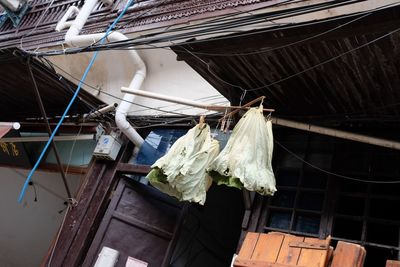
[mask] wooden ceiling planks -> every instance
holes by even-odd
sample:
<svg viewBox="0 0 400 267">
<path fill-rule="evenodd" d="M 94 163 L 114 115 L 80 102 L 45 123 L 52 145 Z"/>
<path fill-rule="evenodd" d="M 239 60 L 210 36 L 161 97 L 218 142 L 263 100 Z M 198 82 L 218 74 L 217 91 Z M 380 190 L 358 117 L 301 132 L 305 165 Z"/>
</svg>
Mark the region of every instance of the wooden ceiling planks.
<svg viewBox="0 0 400 267">
<path fill-rule="evenodd" d="M 137 1 L 128 11 L 119 24 L 125 34 L 160 27 L 164 27 L 217 16 L 264 7 L 286 2 L 288 0 L 178 0 L 146 0 L 144 1 Z M 55 26 L 70 6 L 82 7 L 84 0 L 55 0 L 53 4 L 47 9 L 52 0 L 33 0 L 29 3 L 30 9 L 23 18 L 18 28 L 14 28 L 9 20 L 0 29 L 0 48 L 19 47 L 23 36 L 23 47 L 26 49 L 35 49 L 39 47 L 54 46 L 64 41 L 65 31 L 55 32 Z M 100 3 L 96 6 L 82 32 L 89 33 L 93 33 L 104 32 L 112 21 L 118 16 L 118 11 L 122 9 L 126 1 L 115 0 L 110 6 L 106 6 Z M 46 10 L 46 15 L 42 19 L 42 15 Z"/>
<path fill-rule="evenodd" d="M 35 99 L 33 85 L 28 72 L 27 63 L 25 58 L 15 50 L 1 50 L 0 63 L 0 121 L 24 121 L 28 118 L 40 118 L 41 114 L 37 103 L 31 99 Z M 32 58 L 31 62 L 36 81 L 38 85 L 48 117 L 53 117 L 62 115 L 76 88 L 76 85 L 62 77 L 49 68 Z M 91 106 L 98 107 L 104 103 L 94 97 L 85 91 L 80 91 L 79 97 L 70 110 L 69 114 L 80 114 L 88 112 L 92 109 Z"/>
<path fill-rule="evenodd" d="M 273 32 L 255 32 L 239 38 L 240 42 L 232 42 L 233 38 L 207 41 L 188 45 L 180 44 L 180 50 L 175 48 L 178 58 L 187 62 L 202 76 L 233 103 L 237 103 L 243 92 L 238 88 L 232 88 L 231 83 L 246 90 L 261 87 L 265 88 L 252 92 L 248 91 L 244 102 L 261 95 L 266 95 L 269 107 L 275 108 L 277 116 L 296 117 L 305 119 L 316 118 L 336 124 L 345 121 L 360 121 L 364 123 L 371 123 L 377 120 L 387 122 L 399 120 L 400 96 L 400 53 L 399 32 L 360 48 L 359 47 L 397 28 L 400 21 L 400 8 L 397 7 L 375 13 L 346 27 L 334 30 L 312 39 L 311 36 L 320 34 L 349 21 L 349 19 L 306 26 L 300 28 L 284 30 L 277 29 Z M 183 46 L 196 56 L 181 52 Z M 198 61 L 205 60 L 209 65 L 213 74 L 208 70 L 206 65 Z M 234 55 L 251 51 L 258 53 L 247 55 Z M 277 49 L 271 51 L 259 52 L 266 47 Z M 305 37 L 306 41 L 297 43 Z M 221 53 L 227 54 L 224 58 Z"/>
</svg>

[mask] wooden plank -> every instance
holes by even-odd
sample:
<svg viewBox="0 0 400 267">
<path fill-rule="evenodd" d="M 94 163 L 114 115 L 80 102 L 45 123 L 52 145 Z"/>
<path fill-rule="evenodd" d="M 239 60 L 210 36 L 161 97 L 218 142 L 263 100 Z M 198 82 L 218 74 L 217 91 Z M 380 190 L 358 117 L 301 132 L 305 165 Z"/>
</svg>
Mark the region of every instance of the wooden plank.
<svg viewBox="0 0 400 267">
<path fill-rule="evenodd" d="M 325 244 L 308 243 L 304 242 L 299 242 L 295 241 L 297 242 L 291 242 L 287 245 L 290 247 L 299 248 L 306 248 L 320 250 L 327 250 L 329 247 L 329 245 Z"/>
<path fill-rule="evenodd" d="M 386 266 L 387 267 L 400 267 L 400 261 L 388 260 L 387 259 Z"/>
<path fill-rule="evenodd" d="M 118 161 L 124 161 L 129 157 L 132 146 L 126 144 L 125 140 L 122 151 L 119 155 L 116 162 L 108 162 L 99 160 L 93 161 L 93 170 L 88 175 L 87 182 L 83 188 L 81 196 L 78 201 L 78 205 L 74 208 L 70 210 L 62 227 L 59 239 L 55 246 L 53 258 L 51 258 L 51 264 L 45 263 L 53 267 L 60 266 L 77 266 L 81 264 L 92 240 L 94 234 L 97 229 L 104 214 L 108 199 L 115 180 L 115 173 Z"/>
<path fill-rule="evenodd" d="M 331 267 L 344 267 L 342 266 L 351 267 L 357 267 L 364 263 L 363 262 L 365 257 L 365 250 L 359 245 L 345 242 L 339 241 L 334 252 L 334 254 L 332 262 Z"/>
<path fill-rule="evenodd" d="M 68 213 L 66 216 L 65 223 L 61 227 L 58 240 L 50 250 L 53 250 L 53 257 L 51 258 L 51 266 L 62 266 L 64 260 L 66 256 L 69 252 L 71 248 L 74 239 L 85 216 L 98 187 L 101 180 L 97 177 L 102 177 L 106 169 L 106 163 L 101 163 L 96 160 L 91 167 L 85 179 L 86 183 L 78 200 L 78 205 L 72 209 L 69 209 Z M 45 266 L 49 265 L 48 261 L 50 260 L 50 257 L 46 262 Z"/>
<path fill-rule="evenodd" d="M 277 263 L 284 264 L 292 265 L 296 265 L 300 255 L 301 249 L 301 248 L 294 247 L 290 247 L 289 244 L 292 242 L 302 242 L 304 239 L 304 237 L 291 235 L 287 234 L 282 244 L 282 247 L 277 260 Z"/>
<path fill-rule="evenodd" d="M 285 236 L 284 234 L 280 233 L 273 232 L 273 233 L 264 234 L 260 234 L 259 239 L 255 248 L 251 259 L 254 260 L 270 262 L 276 262 L 277 259 L 282 245 L 283 240 Z"/>
<path fill-rule="evenodd" d="M 250 259 L 252 256 L 258 240 L 260 234 L 251 232 L 248 232 L 245 238 L 239 253 L 238 256 L 244 259 Z"/>
<path fill-rule="evenodd" d="M 117 172 L 123 173 L 126 174 L 148 174 L 150 170 L 150 166 L 148 165 L 133 164 L 125 163 L 119 163 L 117 167 Z"/>
<path fill-rule="evenodd" d="M 326 266 L 327 262 L 328 249 L 324 250 L 319 250 L 307 248 L 301 248 L 301 251 L 297 265 L 303 265 L 309 267 L 321 267 Z M 304 242 L 312 244 L 321 245 L 329 245 L 330 241 L 330 238 L 326 239 L 327 240 L 322 240 L 314 238 L 306 238 L 305 237 Z M 348 266 L 346 265 L 341 265 L 341 267 Z"/>
<path fill-rule="evenodd" d="M 113 211 L 115 210 L 120 199 L 123 191 L 125 187 L 123 183 L 119 183 L 117 187 L 117 188 L 113 194 L 114 196 L 112 199 L 106 212 L 102 219 L 102 221 L 110 221 L 113 215 Z M 96 258 L 97 250 L 98 250 L 98 246 L 93 245 L 96 244 L 100 244 L 103 237 L 102 235 L 96 235 L 93 240 L 92 244 L 89 249 L 85 257 L 84 261 L 83 266 L 89 266 L 91 263 L 92 259 Z M 106 224 L 102 223 L 99 227 L 98 232 L 105 232 L 105 231 L 108 226 L 108 224 Z"/>
<path fill-rule="evenodd" d="M 120 212 L 115 211 L 113 214 L 113 217 L 126 223 L 139 228 L 143 230 L 168 240 L 171 240 L 172 238 L 173 233 L 171 233 L 162 229 L 152 225 L 146 222 L 141 221 L 138 219 L 131 217 L 128 216 Z"/>
<path fill-rule="evenodd" d="M 261 261 L 236 258 L 233 265 L 235 267 L 293 267 L 293 265 L 282 264 L 271 262 Z M 296 266 L 299 267 L 308 267 L 306 266 Z"/>
<path fill-rule="evenodd" d="M 331 261 L 332 261 L 334 250 L 334 249 L 331 245 L 328 250 L 327 259 L 327 266 L 330 266 Z"/>
<path fill-rule="evenodd" d="M 358 267 L 363 267 L 364 265 L 365 258 L 366 254 L 366 251 L 364 247 L 361 247 L 361 254 L 358 261 L 357 266 Z"/>
</svg>

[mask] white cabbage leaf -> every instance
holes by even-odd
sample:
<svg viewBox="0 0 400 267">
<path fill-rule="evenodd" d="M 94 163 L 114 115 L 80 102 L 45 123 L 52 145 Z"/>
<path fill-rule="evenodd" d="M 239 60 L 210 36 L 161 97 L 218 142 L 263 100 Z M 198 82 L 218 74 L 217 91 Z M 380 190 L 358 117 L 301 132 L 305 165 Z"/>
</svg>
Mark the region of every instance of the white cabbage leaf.
<svg viewBox="0 0 400 267">
<path fill-rule="evenodd" d="M 247 111 L 234 128 L 232 134 L 225 147 L 208 168 L 208 172 L 216 183 L 238 188 L 240 189 L 245 188 L 250 191 L 254 191 L 264 195 L 273 195 L 276 190 L 276 183 L 271 163 L 273 150 L 273 137 L 271 121 L 265 119 L 262 108 L 252 108 Z"/>
<path fill-rule="evenodd" d="M 212 180 L 206 171 L 207 167 L 217 156 L 219 152 L 219 142 L 211 138 L 210 127 L 206 124 L 198 125 L 191 129 L 174 143 L 166 155 L 157 160 L 151 167 L 152 169 L 147 177 L 151 184 L 163 192 L 177 198 L 182 201 L 187 201 L 196 202 L 204 205 L 206 198 L 206 192 L 210 187 Z"/>
</svg>

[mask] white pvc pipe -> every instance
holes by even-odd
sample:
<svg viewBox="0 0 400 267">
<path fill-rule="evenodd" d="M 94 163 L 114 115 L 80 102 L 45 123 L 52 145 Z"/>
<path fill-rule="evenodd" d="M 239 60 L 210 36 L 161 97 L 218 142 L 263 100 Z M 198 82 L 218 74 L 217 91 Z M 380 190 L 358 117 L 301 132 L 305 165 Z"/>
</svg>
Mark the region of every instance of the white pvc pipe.
<svg viewBox="0 0 400 267">
<path fill-rule="evenodd" d="M 291 128 L 307 131 L 329 136 L 365 143 L 373 145 L 395 149 L 400 151 L 400 142 L 358 134 L 324 127 L 314 125 L 290 120 L 273 117 L 272 119 L 272 123 L 278 125 Z M 210 108 L 216 108 L 217 106 L 208 105 L 194 101 L 181 98 L 177 97 L 169 96 L 161 94 L 128 88 L 122 87 L 120 91 L 127 93 L 150 98 L 189 106 L 211 110 Z"/>
<path fill-rule="evenodd" d="M 83 118 L 83 120 L 87 120 L 92 119 L 97 117 L 108 113 L 109 112 L 114 111 L 118 104 L 114 103 L 114 104 L 109 105 L 85 115 Z"/>
<path fill-rule="evenodd" d="M 97 0 L 86 0 L 84 4 L 80 10 L 78 14 L 70 28 L 68 30 L 66 34 L 65 39 L 66 41 L 71 38 L 75 36 L 80 35 L 79 34 L 86 22 L 92 11 L 98 2 Z"/>
<path fill-rule="evenodd" d="M 91 12 L 97 3 L 97 0 L 87 0 L 69 29 L 65 36 L 65 43 L 71 46 L 81 46 L 90 45 L 104 38 L 105 33 L 92 34 L 86 35 L 79 35 L 80 32 L 87 20 Z M 144 141 L 143 139 L 126 119 L 127 113 L 131 106 L 135 96 L 129 94 L 125 94 L 115 113 L 115 121 L 117 126 L 136 146 L 140 147 Z M 127 51 L 132 61 L 137 69 L 129 86 L 133 90 L 140 89 L 147 73 L 146 66 L 136 51 L 132 50 Z M 113 42 L 127 40 L 128 38 L 120 32 L 112 31 L 106 38 L 106 42 Z"/>
<path fill-rule="evenodd" d="M 136 95 L 149 98 L 154 99 L 180 104 L 199 108 L 204 109 L 211 110 L 220 111 L 223 106 L 217 107 L 213 106 L 212 104 L 208 104 L 200 103 L 195 101 L 182 98 L 178 97 L 161 94 L 130 88 L 123 87 L 122 86 L 121 91 L 125 93 Z M 229 105 L 228 107 L 225 108 L 229 108 Z"/>
<path fill-rule="evenodd" d="M 20 129 L 21 126 L 20 123 L 16 122 L 0 122 L 0 126 L 3 126 L 10 127 L 16 130 Z"/>
<path fill-rule="evenodd" d="M 70 6 L 64 15 L 61 19 L 57 24 L 55 30 L 59 32 L 64 29 L 68 27 L 72 26 L 72 20 L 71 22 L 67 22 L 68 19 L 74 14 L 78 14 L 80 10 L 75 6 Z"/>
</svg>

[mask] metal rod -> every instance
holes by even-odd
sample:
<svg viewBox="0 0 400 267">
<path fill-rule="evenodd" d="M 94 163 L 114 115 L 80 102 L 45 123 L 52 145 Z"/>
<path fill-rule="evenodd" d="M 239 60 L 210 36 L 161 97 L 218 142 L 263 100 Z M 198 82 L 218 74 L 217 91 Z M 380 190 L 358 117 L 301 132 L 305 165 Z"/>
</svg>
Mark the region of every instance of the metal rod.
<svg viewBox="0 0 400 267">
<path fill-rule="evenodd" d="M 116 103 L 112 104 L 111 104 L 97 110 L 85 115 L 82 121 L 84 121 L 95 118 L 102 115 L 115 110 L 115 108 L 119 105 Z"/>
<path fill-rule="evenodd" d="M 0 122 L 0 127 L 2 126 L 11 127 L 16 130 L 20 129 L 21 126 L 20 123 L 16 122 Z"/>
<path fill-rule="evenodd" d="M 400 142 L 358 134 L 353 133 L 329 128 L 317 126 L 305 123 L 287 120 L 274 117 L 272 119 L 272 123 L 283 126 L 307 131 L 330 136 L 379 146 L 400 150 Z M 139 90 L 130 89 L 122 86 L 121 90 L 122 92 L 134 94 L 140 96 L 174 103 L 186 105 L 209 110 L 219 111 L 229 109 L 245 109 L 249 107 L 225 106 L 220 106 L 210 105 L 199 103 L 194 101 L 181 98 L 177 97 L 173 97 L 156 93 Z M 264 109 L 264 111 L 275 111 L 272 109 Z M 258 102 L 259 99 L 253 100 Z"/>
<path fill-rule="evenodd" d="M 49 123 L 41 97 L 31 66 L 30 61 L 30 59 L 28 59 L 28 69 L 30 74 L 34 89 L 36 99 L 40 109 L 43 118 L 46 123 L 46 127 L 49 135 L 50 137 L 52 135 L 52 131 Z M 66 175 L 62 166 L 62 164 L 58 151 L 57 147 L 55 143 L 54 138 L 51 143 L 57 162 L 61 175 L 67 194 L 68 198 L 72 200 L 72 195 L 68 185 Z"/>
<path fill-rule="evenodd" d="M 273 117 L 272 119 L 272 123 L 278 125 L 297 129 L 329 136 L 345 139 L 378 146 L 399 150 L 400 150 L 400 142 L 379 138 L 353 133 L 335 129 L 318 126 L 310 124 Z"/>
<path fill-rule="evenodd" d="M 158 100 L 189 106 L 214 111 L 222 111 L 234 109 L 249 109 L 249 107 L 233 106 L 223 106 L 208 104 L 200 103 L 195 101 L 182 98 L 178 97 L 174 97 L 166 95 L 150 92 L 141 90 L 131 89 L 126 87 L 122 87 L 121 90 L 122 92 L 127 93 Z M 264 111 L 268 112 L 272 112 L 275 110 L 273 109 L 263 109 Z"/>
<path fill-rule="evenodd" d="M 22 142 L 22 143 L 27 142 L 44 142 L 48 141 L 49 137 L 50 136 L 33 136 L 31 137 L 12 137 L 0 138 L 0 142 L 11 142 L 15 143 Z M 56 141 L 76 141 L 89 140 L 93 140 L 95 135 L 91 134 L 85 134 L 87 135 L 69 136 L 55 136 L 53 139 Z"/>
<path fill-rule="evenodd" d="M 240 111 L 240 108 L 248 108 L 253 104 L 264 100 L 265 96 L 261 96 L 249 102 L 244 105 L 239 107 L 239 109 L 237 109 L 227 114 L 220 119 L 218 120 L 221 121 L 234 115 Z"/>
</svg>

